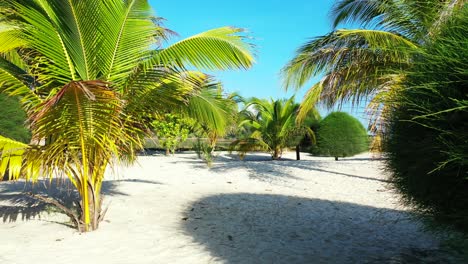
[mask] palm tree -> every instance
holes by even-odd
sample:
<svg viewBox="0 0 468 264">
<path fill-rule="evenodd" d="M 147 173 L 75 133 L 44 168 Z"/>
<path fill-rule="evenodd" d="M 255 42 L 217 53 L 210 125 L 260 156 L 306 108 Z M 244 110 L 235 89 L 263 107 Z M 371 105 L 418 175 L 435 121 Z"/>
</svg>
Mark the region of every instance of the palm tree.
<svg viewBox="0 0 468 264">
<path fill-rule="evenodd" d="M 323 76 L 321 80 L 309 89 L 303 100 L 299 117 L 304 118 L 309 110 L 313 108 L 319 101 L 329 107 L 350 100 L 354 104 L 358 104 L 363 100 L 369 100 L 368 108 L 371 112 L 371 130 L 383 130 L 383 121 L 390 105 L 385 103 L 392 100 L 401 88 L 400 83 L 405 77 L 404 71 L 412 65 L 413 59 L 427 39 L 436 36 L 441 25 L 452 13 L 454 9 L 465 4 L 466 0 L 365 0 L 338 0 L 331 11 L 334 28 L 343 23 L 358 24 L 364 28 L 358 29 L 336 29 L 324 36 L 316 37 L 299 48 L 295 56 L 283 69 L 284 83 L 286 88 L 298 88 L 304 86 L 313 76 Z"/>
<path fill-rule="evenodd" d="M 176 108 L 187 103 L 196 89 L 197 76 L 186 72 L 187 66 L 210 70 L 218 69 L 249 68 L 252 64 L 251 45 L 244 41 L 241 29 L 229 27 L 218 28 L 204 32 L 163 48 L 162 43 L 169 37 L 169 31 L 160 26 L 159 19 L 153 16 L 151 8 L 146 0 L 4 0 L 0 4 L 0 92 L 19 97 L 23 107 L 27 112 L 33 139 L 30 145 L 21 144 L 0 136 L 0 176 L 8 169 L 12 178 L 24 177 L 35 182 L 40 176 L 48 177 L 67 176 L 81 196 L 79 216 L 74 219 L 80 231 L 95 230 L 103 216 L 101 190 L 105 169 L 119 162 L 130 162 L 135 160 L 135 150 L 142 148 L 143 137 L 149 133 L 148 115 Z"/>
<path fill-rule="evenodd" d="M 238 139 L 232 143 L 231 148 L 239 151 L 242 157 L 247 152 L 253 150 L 265 150 L 271 153 L 272 159 L 276 160 L 281 158 L 282 152 L 284 148 L 298 145 L 303 136 L 309 134 L 314 141 L 314 135 L 312 130 L 308 127 L 302 124 L 296 123 L 296 116 L 299 105 L 295 103 L 293 96 L 289 99 L 277 100 L 269 99 L 271 100 L 253 98 L 246 103 L 245 108 L 241 114 L 243 117 L 239 125 L 244 128 L 247 134 L 246 138 Z"/>
</svg>

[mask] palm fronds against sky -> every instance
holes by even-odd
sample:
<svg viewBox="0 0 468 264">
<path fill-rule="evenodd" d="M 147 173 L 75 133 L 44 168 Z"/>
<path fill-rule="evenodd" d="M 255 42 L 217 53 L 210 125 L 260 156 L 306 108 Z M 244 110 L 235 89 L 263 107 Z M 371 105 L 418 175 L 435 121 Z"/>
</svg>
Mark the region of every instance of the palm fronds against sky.
<svg viewBox="0 0 468 264">
<path fill-rule="evenodd" d="M 427 39 L 435 35 L 439 26 L 454 9 L 464 5 L 465 1 L 461 0 L 449 0 L 439 1 L 415 0 L 409 1 L 403 0 L 338 0 L 330 13 L 335 28 L 341 25 L 360 25 L 359 29 L 336 29 L 324 36 L 316 37 L 306 43 L 297 50 L 296 54 L 282 70 L 285 88 L 301 88 L 313 77 L 322 76 L 321 80 L 310 87 L 303 100 L 299 117 L 304 118 L 309 110 L 319 102 L 329 107 L 349 101 L 354 104 L 359 104 L 363 101 L 372 102 L 370 106 L 374 114 L 374 123 L 382 117 L 381 113 L 386 111 L 385 101 L 398 91 L 400 82 L 404 77 L 404 71 L 412 66 L 412 59 L 418 52 Z"/>
</svg>

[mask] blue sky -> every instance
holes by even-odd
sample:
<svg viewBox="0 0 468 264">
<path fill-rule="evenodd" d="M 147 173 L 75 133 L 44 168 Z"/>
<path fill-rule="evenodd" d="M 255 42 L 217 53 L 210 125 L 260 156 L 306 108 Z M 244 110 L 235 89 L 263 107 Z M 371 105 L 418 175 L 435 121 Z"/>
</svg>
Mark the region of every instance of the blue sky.
<svg viewBox="0 0 468 264">
<path fill-rule="evenodd" d="M 164 25 L 180 35 L 177 40 L 217 27 L 230 26 L 245 28 L 255 45 L 256 63 L 249 71 L 232 71 L 211 73 L 222 82 L 227 92 L 239 92 L 243 97 L 280 98 L 286 98 L 296 93 L 296 100 L 300 101 L 308 87 L 304 87 L 297 91 L 285 91 L 282 87 L 279 73 L 281 69 L 293 56 L 296 49 L 313 37 L 323 35 L 332 30 L 331 21 L 329 17 L 329 12 L 334 0 L 291 0 L 287 1 L 273 0 L 248 0 L 226 1 L 207 0 L 189 1 L 165 1 L 149 0 L 157 15 L 166 19 Z M 361 108 L 351 111 L 350 107 L 345 105 L 343 110 L 351 113 L 358 118 L 366 125 Z M 329 110 L 321 109 L 322 116 L 326 114 Z M 311 81 L 311 84 L 318 79 Z"/>
</svg>

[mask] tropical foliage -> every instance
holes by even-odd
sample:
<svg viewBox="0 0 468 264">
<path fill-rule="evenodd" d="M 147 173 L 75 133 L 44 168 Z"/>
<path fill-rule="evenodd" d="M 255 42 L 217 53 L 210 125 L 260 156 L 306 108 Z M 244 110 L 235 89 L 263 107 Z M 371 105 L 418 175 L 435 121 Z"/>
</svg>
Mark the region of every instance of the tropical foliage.
<svg viewBox="0 0 468 264">
<path fill-rule="evenodd" d="M 191 121 L 180 117 L 174 114 L 165 114 L 151 123 L 153 129 L 158 139 L 159 144 L 166 149 L 166 155 L 173 154 L 180 143 L 185 141 L 189 134 L 192 123 Z"/>
<path fill-rule="evenodd" d="M 237 101 L 235 100 L 236 94 L 227 95 L 223 94 L 223 89 L 222 84 L 210 77 L 205 75 L 196 85 L 200 88 L 200 92 L 192 96 L 189 101 L 187 107 L 180 109 L 182 113 L 185 113 L 185 116 L 194 120 L 193 130 L 194 134 L 198 137 L 208 138 L 209 144 L 207 147 L 214 151 L 217 142 L 219 138 L 224 136 L 236 125 L 237 117 Z"/>
<path fill-rule="evenodd" d="M 246 137 L 233 141 L 231 148 L 240 152 L 243 157 L 247 151 L 258 150 L 264 150 L 270 152 L 273 159 L 279 159 L 284 148 L 298 145 L 302 138 L 307 134 L 314 140 L 314 133 L 308 126 L 296 122 L 297 112 L 299 106 L 294 100 L 294 96 L 289 99 L 272 100 L 253 98 L 247 102 L 245 108 L 241 113 L 242 117 L 239 126 L 245 130 Z"/>
<path fill-rule="evenodd" d="M 9 97 L 3 94 L 0 94 L 0 135 L 25 143 L 29 143 L 31 137 L 30 133 L 26 127 L 26 113 L 22 108 L 17 98 Z"/>
<path fill-rule="evenodd" d="M 368 150 L 368 139 L 367 132 L 359 120 L 344 112 L 332 112 L 322 120 L 317 131 L 317 143 L 319 154 L 335 157 L 335 161 L 340 157 L 346 157 L 361 153 Z"/>
<path fill-rule="evenodd" d="M 321 80 L 310 88 L 303 100 L 299 117 L 305 117 L 308 111 L 320 102 L 328 106 L 350 101 L 356 105 L 364 101 L 369 101 L 368 109 L 371 113 L 370 127 L 372 131 L 384 131 L 384 121 L 391 105 L 385 102 L 391 101 L 401 89 L 400 83 L 405 77 L 405 70 L 411 67 L 414 60 L 414 56 L 429 39 L 435 37 L 440 31 L 440 27 L 456 8 L 465 4 L 466 0 L 371 0 L 367 1 L 357 0 L 338 0 L 331 11 L 334 28 L 341 24 L 362 25 L 360 29 L 336 29 L 324 36 L 314 38 L 298 49 L 295 56 L 283 69 L 285 87 L 302 87 L 312 78 L 316 76 L 322 76 Z"/>
<path fill-rule="evenodd" d="M 446 25 L 442 25 L 440 34 L 430 42 L 426 43 L 424 49 L 414 60 L 414 67 L 407 71 L 405 80 L 402 85 L 404 88 L 393 105 L 389 126 L 389 132 L 384 141 L 388 154 L 388 169 L 393 173 L 393 180 L 407 202 L 417 205 L 422 211 L 431 213 L 439 220 L 453 225 L 468 233 L 468 78 L 468 8 L 464 7 Z"/>
<path fill-rule="evenodd" d="M 81 231 L 95 230 L 103 216 L 101 209 L 102 202 L 101 187 L 106 168 L 120 162 L 132 162 L 135 158 L 135 150 L 142 147 L 142 137 L 149 134 L 149 115 L 181 107 L 189 102 L 191 97 L 201 93 L 197 85 L 200 75 L 185 70 L 189 66 L 208 70 L 237 68 L 246 69 L 252 65 L 251 45 L 245 42 L 241 29 L 226 27 L 210 30 L 175 43 L 165 48 L 161 46 L 171 33 L 162 27 L 146 0 L 68 0 L 4 0 L 0 4 L 0 93 L 17 96 L 27 112 L 33 140 L 30 146 L 14 142 L 4 137 L 0 137 L 0 175 L 9 169 L 11 178 L 22 177 L 34 181 L 41 177 L 67 176 L 81 196 L 77 226 Z"/>
<path fill-rule="evenodd" d="M 302 115 L 319 101 L 329 106 L 346 101 L 359 104 L 362 100 L 370 101 L 368 107 L 371 111 L 371 130 L 379 132 L 376 138 L 381 140 L 389 153 L 389 167 L 396 185 L 408 202 L 416 204 L 423 210 L 466 230 L 467 215 L 466 182 L 466 65 L 466 14 L 467 4 L 465 0 L 372 0 L 368 1 L 352 0 L 338 0 L 332 12 L 335 27 L 344 23 L 361 25 L 362 29 L 343 29 L 335 30 L 325 36 L 315 38 L 300 48 L 295 56 L 283 69 L 286 87 L 301 87 L 313 76 L 323 75 L 322 80 L 311 87 L 302 104 Z"/>
</svg>

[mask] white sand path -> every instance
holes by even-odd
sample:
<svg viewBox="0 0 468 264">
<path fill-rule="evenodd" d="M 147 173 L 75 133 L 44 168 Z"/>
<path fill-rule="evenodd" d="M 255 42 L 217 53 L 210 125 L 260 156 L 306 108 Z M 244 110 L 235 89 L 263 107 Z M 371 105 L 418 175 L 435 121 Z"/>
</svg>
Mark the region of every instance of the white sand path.
<svg viewBox="0 0 468 264">
<path fill-rule="evenodd" d="M 459 262 L 450 258 L 450 253 L 440 249 L 440 237 L 424 231 L 420 222 L 404 207 L 399 205 L 397 195 L 390 190 L 385 176 L 379 168 L 383 162 L 370 159 L 368 153 L 336 162 L 331 158 L 318 158 L 302 154 L 303 161 L 294 161 L 294 152 L 284 155 L 291 160 L 272 161 L 265 155 L 248 155 L 246 161 L 239 161 L 235 155 L 221 154 L 210 169 L 192 153 L 182 153 L 172 157 L 156 156 L 141 156 L 138 165 L 119 169 L 116 176 L 109 175 L 104 185 L 105 204 L 111 204 L 105 220 L 96 232 L 81 234 L 62 224 L 68 219 L 60 213 L 47 213 L 45 205 L 33 203 L 18 193 L 24 189 L 24 182 L 0 183 L 0 259 L 0 263 L 166 263 L 451 263 Z"/>
</svg>

